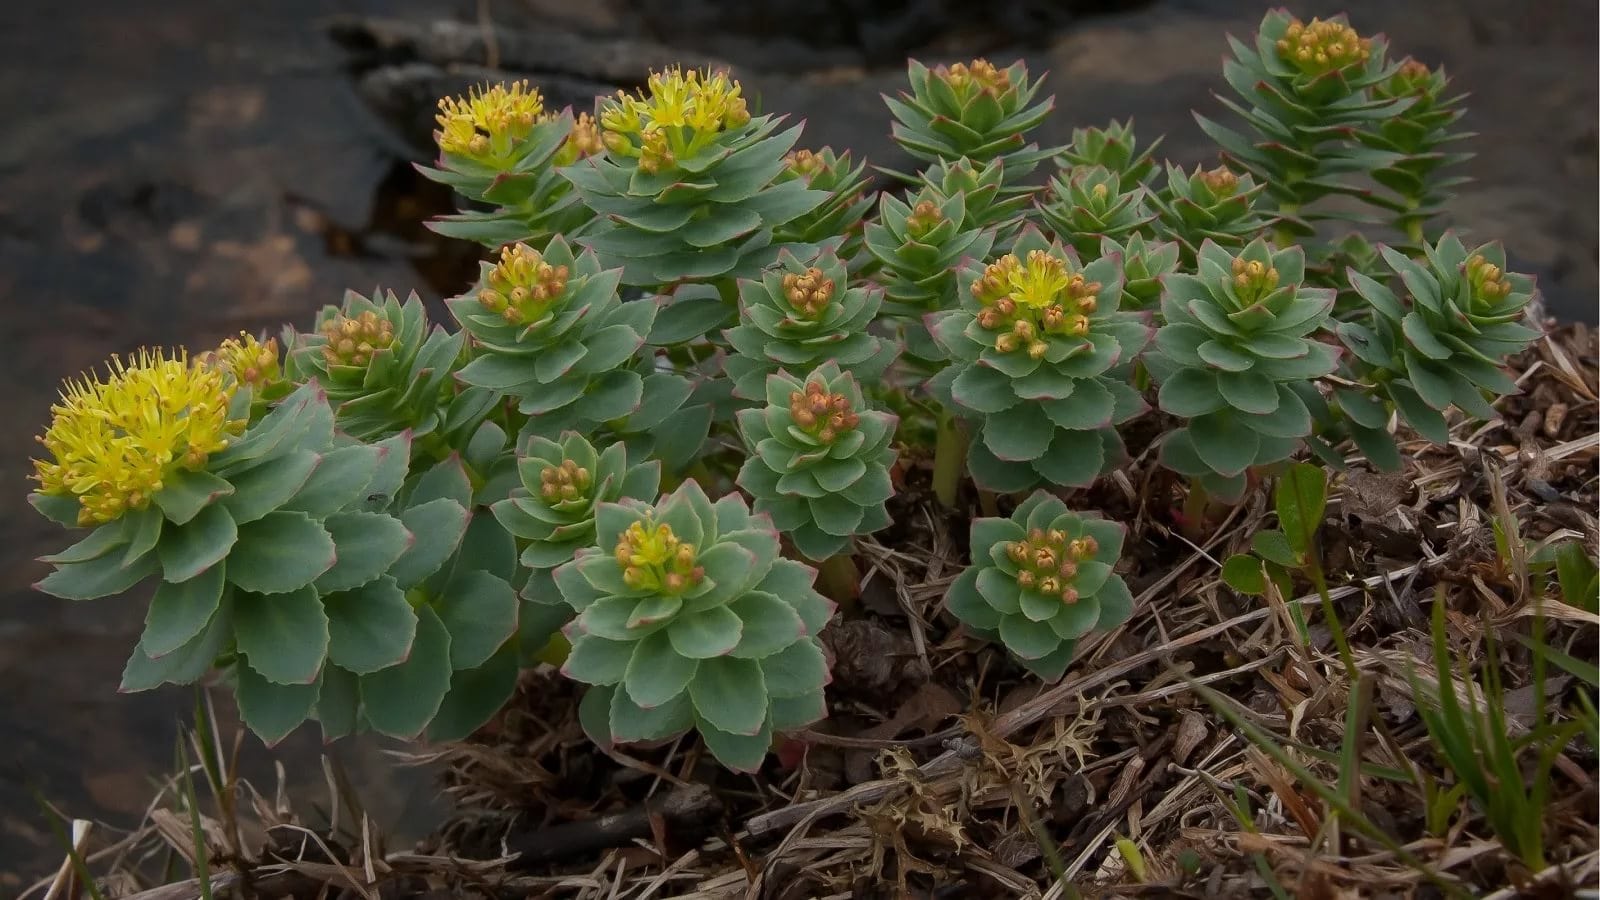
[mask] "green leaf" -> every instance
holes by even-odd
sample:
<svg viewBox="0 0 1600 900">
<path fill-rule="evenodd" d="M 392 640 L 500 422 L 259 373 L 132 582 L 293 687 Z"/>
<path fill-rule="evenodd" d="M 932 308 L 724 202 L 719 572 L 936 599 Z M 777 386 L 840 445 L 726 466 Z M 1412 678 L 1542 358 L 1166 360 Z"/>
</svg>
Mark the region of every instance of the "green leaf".
<svg viewBox="0 0 1600 900">
<path fill-rule="evenodd" d="M 976 578 L 975 585 L 980 595 L 989 606 L 1002 614 L 1011 615 L 1020 613 L 1020 589 L 1013 577 L 1005 574 L 996 568 L 981 568 Z"/>
<path fill-rule="evenodd" d="M 1058 649 L 1062 640 L 1048 623 L 1031 621 L 1020 613 L 1002 616 L 998 634 L 1008 650 L 1020 658 L 1027 660 L 1039 659 Z"/>
<path fill-rule="evenodd" d="M 28 502 L 39 514 L 58 525 L 68 528 L 78 528 L 78 513 L 83 508 L 76 498 L 69 496 L 49 495 L 33 492 L 28 495 Z"/>
<path fill-rule="evenodd" d="M 719 605 L 695 612 L 686 613 L 676 618 L 667 629 L 673 648 L 682 656 L 695 660 L 728 654 L 739 644 L 744 626 L 740 616 L 727 606 Z M 785 604 L 792 616 L 794 610 Z"/>
<path fill-rule="evenodd" d="M 147 556 L 128 567 L 119 566 L 116 556 L 105 556 L 88 562 L 63 565 L 34 585 L 34 589 L 58 598 L 70 600 L 86 600 L 120 593 L 129 589 L 146 577 L 158 573 L 155 558 Z"/>
<path fill-rule="evenodd" d="M 1186 418 L 1193 418 L 1220 410 L 1226 406 L 1226 401 L 1220 391 L 1216 374 L 1199 369 L 1180 369 L 1161 384 L 1158 394 L 1158 404 L 1163 411 Z"/>
<path fill-rule="evenodd" d="M 1224 563 L 1222 571 L 1223 580 L 1235 590 L 1248 595 L 1258 596 L 1266 592 L 1266 580 L 1260 562 L 1256 557 L 1246 554 L 1236 554 L 1229 557 Z"/>
<path fill-rule="evenodd" d="M 699 661 L 697 669 L 689 683 L 689 693 L 697 716 L 719 730 L 738 735 L 754 735 L 760 732 L 766 719 L 768 702 L 762 665 L 755 660 L 724 656 Z"/>
<path fill-rule="evenodd" d="M 574 637 L 568 656 L 561 669 L 564 676 L 586 684 L 603 685 L 619 684 L 624 679 L 628 665 L 638 642 L 609 640 L 592 634 L 581 634 Z"/>
<path fill-rule="evenodd" d="M 122 565 L 127 568 L 155 549 L 160 541 L 164 530 L 164 516 L 157 509 L 147 509 L 132 513 L 125 517 L 127 524 L 127 547 L 122 556 Z"/>
<path fill-rule="evenodd" d="M 595 745 L 608 752 L 615 744 L 610 727 L 610 713 L 615 694 L 619 689 L 608 686 L 595 686 L 585 691 L 579 703 L 578 718 L 583 731 Z"/>
<path fill-rule="evenodd" d="M 1187 430 L 1194 449 L 1201 459 L 1218 474 L 1225 476 L 1239 475 L 1251 466 L 1258 450 L 1260 440 L 1255 432 L 1234 422 L 1229 415 L 1212 414 L 1193 419 Z"/>
<path fill-rule="evenodd" d="M 406 431 L 372 445 L 380 451 L 380 456 L 368 482 L 359 494 L 365 493 L 361 500 L 362 508 L 372 511 L 379 511 L 387 508 L 402 487 L 409 470 L 412 442 L 411 433 Z"/>
<path fill-rule="evenodd" d="M 973 364 L 961 368 L 951 385 L 952 395 L 958 404 L 975 412 L 987 414 L 999 413 L 1016 405 L 1020 400 L 1012 386 L 1012 380 L 1004 374 L 988 366 Z"/>
<path fill-rule="evenodd" d="M 321 455 L 308 450 L 298 450 L 271 458 L 234 475 L 231 480 L 235 491 L 223 500 L 223 504 L 239 525 L 252 522 L 281 507 L 302 490 L 321 461 Z"/>
<path fill-rule="evenodd" d="M 422 475 L 406 500 L 413 509 L 442 498 L 451 499 L 464 508 L 471 509 L 473 493 L 471 483 L 459 456 L 453 453 L 449 457 L 435 465 Z"/>
<path fill-rule="evenodd" d="M 351 590 L 375 579 L 386 572 L 411 546 L 413 537 L 395 517 L 381 513 L 359 512 L 344 512 L 331 515 L 322 523 L 334 541 L 337 559 L 333 567 L 316 579 L 315 585 L 321 594 Z"/>
<path fill-rule="evenodd" d="M 950 586 L 945 597 L 946 609 L 965 625 L 985 631 L 991 631 L 998 628 L 1001 614 L 986 602 L 975 586 L 981 570 L 975 565 L 964 570 Z"/>
<path fill-rule="evenodd" d="M 700 716 L 700 732 L 707 748 L 717 760 L 735 772 L 753 773 L 761 767 L 772 744 L 771 726 L 764 722 L 761 728 L 751 735 L 732 734 L 717 728 Z"/>
<path fill-rule="evenodd" d="M 314 713 L 320 724 L 325 742 L 330 742 L 355 733 L 360 725 L 360 712 L 359 683 L 356 675 L 337 666 L 325 666 L 322 674 Z"/>
<path fill-rule="evenodd" d="M 205 508 L 191 520 L 168 531 L 164 539 L 157 545 L 157 554 L 162 566 L 163 579 L 172 582 L 181 582 L 196 577 L 229 556 L 230 552 L 237 546 L 240 535 L 231 516 L 224 506 L 214 505 Z"/>
<path fill-rule="evenodd" d="M 1104 445 L 1097 431 L 1069 431 L 1061 430 L 1056 433 L 1047 452 L 1033 463 L 1033 468 L 1052 483 L 1065 486 L 1079 486 L 1091 484 L 1106 466 Z"/>
<path fill-rule="evenodd" d="M 356 589 L 327 595 L 323 600 L 329 631 L 328 658 L 335 665 L 358 675 L 372 672 L 403 662 L 410 653 L 417 629 L 417 616 L 407 599 L 391 578 L 382 577 Z"/>
<path fill-rule="evenodd" d="M 990 416 L 984 422 L 982 435 L 984 444 L 1000 461 L 1033 461 L 1045 454 L 1056 431 L 1056 426 L 1041 408 L 1033 404 L 1016 407 L 1006 412 Z"/>
<path fill-rule="evenodd" d="M 731 652 L 736 657 L 760 659 L 777 652 L 804 636 L 807 632 L 804 624 L 793 606 L 774 595 L 759 591 L 751 591 L 727 606 L 743 623 L 741 640 Z"/>
<path fill-rule="evenodd" d="M 807 638 L 796 642 L 783 650 L 759 661 L 767 694 L 773 698 L 791 698 L 802 697 L 820 690 L 829 680 L 826 658 L 815 638 Z"/>
<path fill-rule="evenodd" d="M 1581 544 L 1575 541 L 1562 543 L 1555 551 L 1555 563 L 1563 600 L 1568 604 L 1594 613 L 1600 598 L 1596 593 L 1596 574 L 1600 572 Z"/>
<path fill-rule="evenodd" d="M 39 557 L 38 561 L 57 565 L 85 563 L 105 557 L 112 551 L 125 545 L 127 541 L 127 521 L 123 519 L 97 527 L 81 540 L 59 553 Z"/>
<path fill-rule="evenodd" d="M 159 658 L 154 658 L 147 653 L 142 645 L 137 646 L 127 662 L 118 690 L 125 693 L 148 690 L 165 683 L 186 684 L 196 682 L 210 670 L 219 653 L 226 647 L 233 636 L 232 603 L 225 597 L 219 609 L 202 632 L 178 649 Z"/>
<path fill-rule="evenodd" d="M 1274 383 L 1265 376 L 1254 372 L 1222 372 L 1217 375 L 1217 386 L 1224 400 L 1236 410 L 1258 415 L 1267 415 L 1276 411 L 1279 404 L 1278 392 Z"/>
<path fill-rule="evenodd" d="M 217 564 L 198 576 L 179 583 L 161 582 L 155 591 L 145 618 L 146 625 L 139 643 L 151 657 L 158 658 L 178 649 L 202 632 L 220 607 L 224 591 L 224 567 Z"/>
<path fill-rule="evenodd" d="M 1283 532 L 1275 529 L 1268 529 L 1258 532 L 1252 536 L 1252 549 L 1255 554 L 1278 565 L 1288 568 L 1297 568 L 1302 562 L 1291 547 L 1287 538 Z"/>
<path fill-rule="evenodd" d="M 233 493 L 234 486 L 225 480 L 202 470 L 190 470 L 181 468 L 164 477 L 162 489 L 154 493 L 152 499 L 171 522 L 180 525 L 189 522 L 204 508 Z"/>
<path fill-rule="evenodd" d="M 702 336 L 726 323 L 732 316 L 730 305 L 717 296 L 675 298 L 659 309 L 649 336 L 649 343 L 659 346 L 677 344 Z"/>
<path fill-rule="evenodd" d="M 681 655 L 676 651 L 666 630 L 659 630 L 637 642 L 626 669 L 623 685 L 629 698 L 640 707 L 647 710 L 661 706 L 681 694 L 697 676 L 697 671 L 714 660 L 701 661 Z"/>
<path fill-rule="evenodd" d="M 290 592 L 309 585 L 336 563 L 335 543 L 326 529 L 302 512 L 276 512 L 238 529 L 238 542 L 228 557 L 227 577 L 230 582 L 245 590 L 260 594 L 272 594 Z"/>
<path fill-rule="evenodd" d="M 611 697 L 609 726 L 613 739 L 620 743 L 661 740 L 682 734 L 694 724 L 692 705 L 686 691 L 661 705 L 647 710 L 632 701 L 625 690 L 615 690 Z"/>
<path fill-rule="evenodd" d="M 453 499 L 439 498 L 422 505 L 409 507 L 400 514 L 401 523 L 413 536 L 413 544 L 389 569 L 389 573 L 400 587 L 408 589 L 439 570 L 450 557 L 454 555 L 468 526 L 468 511 Z"/>
<path fill-rule="evenodd" d="M 320 685 L 316 681 L 306 684 L 281 684 L 272 682 L 242 662 L 235 667 L 236 681 L 236 698 L 241 719 L 269 747 L 275 745 L 306 720 L 317 703 Z"/>
<path fill-rule="evenodd" d="M 517 632 L 518 600 L 514 591 L 506 581 L 485 571 L 471 570 L 456 574 L 435 604 L 437 614 L 449 633 L 451 662 L 454 669 L 473 668 L 485 662 Z"/>
<path fill-rule="evenodd" d="M 235 594 L 233 605 L 235 632 L 239 649 L 249 660 L 251 668 L 270 681 L 280 684 L 308 684 L 314 681 L 327 655 L 330 637 L 328 618 L 316 590 L 308 586 L 285 593 L 263 594 L 240 592 Z"/>
<path fill-rule="evenodd" d="M 361 695 L 367 719 L 376 731 L 393 737 L 409 740 L 419 735 L 439 710 L 451 686 L 450 637 L 446 628 L 430 608 L 423 606 L 417 610 L 418 619 L 416 637 L 410 654 L 403 663 L 360 676 Z"/>
<path fill-rule="evenodd" d="M 464 740 L 493 718 L 515 693 L 520 671 L 517 649 L 508 644 L 482 665 L 472 669 L 458 670 L 452 674 L 449 689 L 436 715 L 427 727 L 427 736 L 432 743 Z"/>
<path fill-rule="evenodd" d="M 773 698 L 771 702 L 770 717 L 773 730 L 779 732 L 798 730 L 827 717 L 827 706 L 823 692 L 819 690 L 801 697 L 795 698 Z"/>
<path fill-rule="evenodd" d="M 363 444 L 358 444 L 334 449 L 323 456 L 302 487 L 282 508 L 286 510 L 306 512 L 314 518 L 322 518 L 357 501 L 371 480 L 384 457 L 392 451 L 385 447 Z"/>
<path fill-rule="evenodd" d="M 1275 492 L 1275 504 L 1281 528 L 1291 548 L 1303 557 L 1309 554 L 1321 523 L 1326 502 L 1326 473 L 1318 467 L 1307 463 L 1295 463 L 1280 476 Z"/>
</svg>

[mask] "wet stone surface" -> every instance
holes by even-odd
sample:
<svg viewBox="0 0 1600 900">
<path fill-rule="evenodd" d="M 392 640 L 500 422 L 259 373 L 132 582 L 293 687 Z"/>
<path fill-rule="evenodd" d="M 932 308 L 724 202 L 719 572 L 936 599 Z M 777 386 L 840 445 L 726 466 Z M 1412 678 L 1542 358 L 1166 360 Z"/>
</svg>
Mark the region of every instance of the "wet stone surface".
<svg viewBox="0 0 1600 900">
<path fill-rule="evenodd" d="M 0 650 L 0 736 L 0 894 L 9 895 L 62 859 L 30 794 L 34 788 L 64 810 L 126 828 L 138 822 L 194 698 L 180 689 L 123 697 L 114 691 L 141 624 L 142 598 L 69 605 L 31 592 L 44 567 L 30 561 L 65 542 L 23 503 L 29 456 L 60 379 L 143 344 L 213 345 L 236 331 L 302 324 L 347 288 L 416 289 L 431 301 L 460 288 L 477 251 L 430 235 L 419 220 L 450 208 L 450 198 L 410 172 L 433 95 L 483 77 L 503 58 L 430 56 L 416 45 L 333 42 L 328 17 L 380 17 L 417 24 L 442 16 L 475 23 L 478 4 L 443 5 L 422 0 L 287 0 L 254 6 L 183 0 L 139 8 L 93 0 L 64 15 L 26 3 L 0 31 L 0 62 L 16 89 L 0 97 L 8 127 L 0 136 L 0 384 L 8 413 L 0 444 Z M 1123 13 L 1083 15 L 1102 4 L 1069 4 L 1067 16 L 1039 18 L 1044 2 L 1005 4 L 1005 15 L 976 22 L 950 2 L 839 3 L 862 14 L 860 28 L 799 38 L 759 17 L 720 18 L 718 0 L 700 0 L 676 25 L 658 0 L 603 0 L 581 4 L 494 0 L 490 14 L 514 28 L 535 23 L 568 41 L 559 58 L 545 52 L 529 74 L 558 98 L 577 103 L 593 90 L 641 82 L 648 64 L 716 55 L 732 62 L 762 106 L 806 120 L 805 145 L 849 148 L 889 167 L 900 163 L 878 94 L 899 89 L 905 50 L 930 63 L 983 53 L 998 60 L 1024 55 L 1058 98 L 1042 140 L 1062 142 L 1073 128 L 1133 114 L 1143 141 L 1165 132 L 1164 153 L 1189 166 L 1213 157 L 1189 110 L 1215 110 L 1225 32 L 1246 34 L 1262 10 L 1220 0 L 1116 4 Z M 1360 29 L 1386 31 L 1398 47 L 1430 63 L 1443 62 L 1472 97 L 1467 126 L 1480 133 L 1454 219 L 1475 236 L 1504 238 L 1517 268 L 1538 273 L 1550 307 L 1562 316 L 1595 319 L 1596 67 L 1594 5 L 1551 1 L 1522 10 L 1490 0 L 1427 0 L 1404 4 L 1351 0 L 1330 5 L 1288 4 L 1303 17 L 1347 7 Z M 395 779 L 372 741 L 341 749 L 360 782 L 384 784 L 364 798 L 382 822 L 425 823 L 426 775 Z M 302 796 L 320 797 L 319 741 L 310 728 L 279 749 L 289 781 Z M 247 740 L 250 773 L 265 791 L 274 787 L 269 754 Z"/>
</svg>

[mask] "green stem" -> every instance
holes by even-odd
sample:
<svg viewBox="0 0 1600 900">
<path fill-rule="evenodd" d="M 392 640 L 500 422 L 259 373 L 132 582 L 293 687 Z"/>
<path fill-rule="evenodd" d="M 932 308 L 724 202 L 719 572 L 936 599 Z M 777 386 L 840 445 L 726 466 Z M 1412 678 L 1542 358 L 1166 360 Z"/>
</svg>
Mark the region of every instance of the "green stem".
<svg viewBox="0 0 1600 900">
<path fill-rule="evenodd" d="M 936 440 L 933 479 L 933 488 L 939 503 L 947 509 L 953 510 L 957 508 L 959 486 L 965 467 L 966 443 L 959 424 L 949 412 L 941 412 L 939 420 Z"/>
<path fill-rule="evenodd" d="M 842 610 L 849 611 L 855 609 L 859 598 L 860 584 L 860 575 L 853 558 L 849 552 L 841 552 L 822 561 L 817 565 L 818 573 L 816 585 L 819 592 L 836 602 Z"/>
<path fill-rule="evenodd" d="M 1281 249 L 1295 245 L 1295 236 L 1293 230 L 1280 222 L 1273 230 L 1273 241 Z M 1278 213 L 1280 217 L 1292 216 L 1298 213 L 1299 204 L 1285 203 L 1279 206 Z"/>
</svg>

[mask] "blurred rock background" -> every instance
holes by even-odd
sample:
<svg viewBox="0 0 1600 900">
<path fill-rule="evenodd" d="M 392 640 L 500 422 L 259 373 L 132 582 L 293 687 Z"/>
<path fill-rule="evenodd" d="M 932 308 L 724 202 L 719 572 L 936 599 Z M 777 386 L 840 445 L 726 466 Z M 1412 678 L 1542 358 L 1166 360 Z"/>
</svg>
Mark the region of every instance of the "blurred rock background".
<svg viewBox="0 0 1600 900">
<path fill-rule="evenodd" d="M 304 322 L 348 287 L 415 289 L 432 300 L 459 290 L 472 270 L 475 248 L 434 238 L 420 221 L 450 208 L 450 197 L 414 175 L 408 161 L 423 156 L 433 97 L 503 68 L 531 78 L 559 101 L 585 105 L 593 92 L 641 83 L 650 65 L 718 59 L 733 65 L 759 109 L 786 111 L 807 122 L 803 145 L 847 148 L 890 167 L 900 162 L 878 94 L 899 89 L 906 54 L 931 62 L 983 55 L 1001 63 L 1023 55 L 1035 71 L 1049 70 L 1057 111 L 1039 137 L 1059 143 L 1075 128 L 1133 115 L 1142 141 L 1166 134 L 1162 153 L 1189 167 L 1214 156 L 1189 110 L 1215 110 L 1226 33 L 1248 34 L 1265 8 L 1228 0 L 1009 0 L 981 5 L 952 0 L 590 0 L 577 4 L 555 0 L 283 0 L 252 4 L 178 0 L 157 4 L 21 0 L 0 11 L 0 247 L 0 388 L 7 413 L 0 436 L 0 858 L 0 894 L 10 895 L 61 860 L 32 791 L 71 813 L 126 827 L 139 821 L 155 779 L 171 769 L 172 745 L 194 695 L 177 690 L 125 697 L 114 692 L 140 623 L 142 603 L 65 604 L 30 591 L 45 569 L 31 560 L 61 541 L 23 502 L 33 444 L 60 379 L 143 344 L 212 345 L 234 332 Z M 1504 239 L 1516 269 L 1536 273 L 1554 314 L 1596 320 L 1597 76 L 1595 4 L 1571 0 L 1509 5 L 1498 0 L 1333 0 L 1287 5 L 1303 18 L 1346 10 L 1362 32 L 1385 31 L 1399 51 L 1446 67 L 1471 98 L 1466 126 L 1479 133 L 1454 221 L 1473 236 Z M 405 830 L 427 822 L 428 775 L 393 779 L 375 741 L 339 748 L 365 783 L 372 812 Z M 318 738 L 303 732 L 279 749 L 293 788 L 319 796 Z M 247 741 L 248 769 L 264 791 L 274 787 L 269 753 Z"/>
</svg>

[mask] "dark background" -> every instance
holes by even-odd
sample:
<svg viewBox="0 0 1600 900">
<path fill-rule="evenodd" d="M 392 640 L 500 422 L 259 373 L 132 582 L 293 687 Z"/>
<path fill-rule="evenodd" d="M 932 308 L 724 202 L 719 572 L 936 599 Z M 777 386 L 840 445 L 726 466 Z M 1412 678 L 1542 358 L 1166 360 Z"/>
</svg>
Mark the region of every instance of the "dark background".
<svg viewBox="0 0 1600 900">
<path fill-rule="evenodd" d="M 692 61 L 704 53 L 731 61 L 762 109 L 791 112 L 808 124 L 803 146 L 849 147 L 887 166 L 898 162 L 878 93 L 898 89 L 907 52 L 931 62 L 983 53 L 1001 65 L 1022 54 L 1048 78 L 1058 106 L 1040 138 L 1058 144 L 1076 127 L 1133 115 L 1143 141 L 1167 133 L 1162 153 L 1191 167 L 1213 155 L 1188 110 L 1216 111 L 1225 33 L 1249 34 L 1265 7 L 1222 0 L 1156 0 L 1152 2 L 1001 2 L 978 14 L 956 0 L 720 3 L 715 0 L 490 0 L 462 3 L 415 0 L 163 0 L 11 0 L 0 26 L 0 390 L 6 412 L 0 430 L 0 894 L 10 895 L 61 860 L 31 790 L 72 814 L 132 827 L 152 797 L 151 782 L 171 769 L 172 745 L 193 694 L 178 690 L 123 697 L 114 692 L 143 615 L 136 598 L 70 605 L 30 591 L 45 569 L 30 560 L 63 541 L 24 505 L 28 460 L 60 379 L 145 343 L 207 347 L 236 331 L 301 323 L 347 288 L 417 290 L 430 299 L 459 290 L 474 248 L 433 239 L 417 223 L 450 203 L 409 173 L 407 111 L 390 103 L 407 85 L 473 77 L 404 50 L 367 48 L 353 56 L 327 37 L 328 16 L 492 19 L 566 35 L 568 54 L 534 79 L 580 87 L 616 82 L 619 63 L 597 39 L 622 35 Z M 1470 100 L 1474 178 L 1454 206 L 1456 223 L 1475 237 L 1504 239 L 1515 270 L 1535 272 L 1556 315 L 1596 319 L 1596 16 L 1593 2 L 1504 3 L 1499 0 L 1290 4 L 1302 17 L 1347 10 L 1361 32 L 1386 31 L 1399 51 L 1448 68 Z M 426 824 L 427 774 L 395 777 L 375 741 L 342 748 L 374 813 L 405 835 Z M 294 790 L 319 798 L 318 741 L 308 728 L 279 749 Z M 268 753 L 248 740 L 250 766 L 264 792 L 273 789 Z"/>
</svg>

